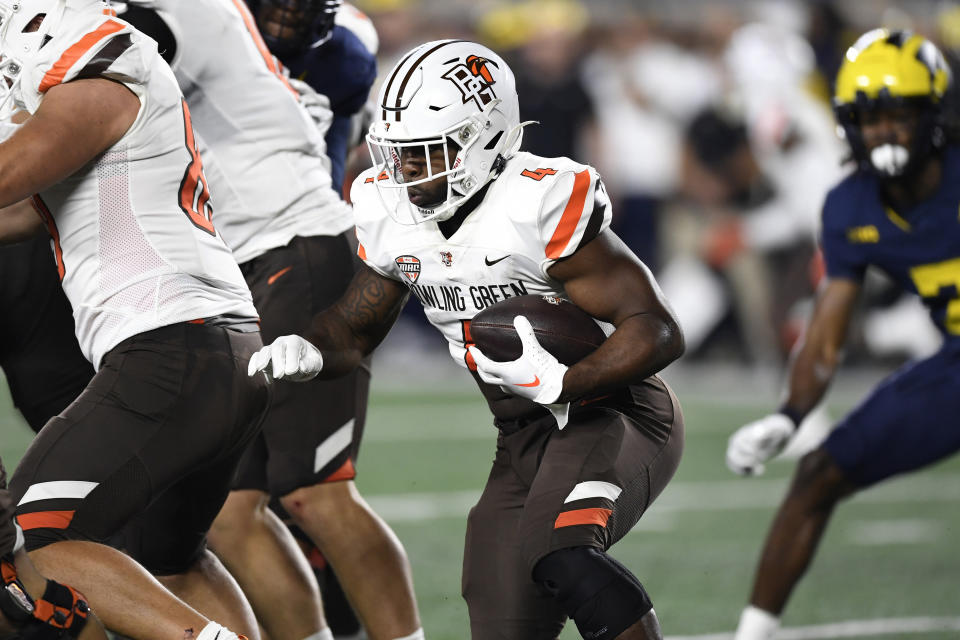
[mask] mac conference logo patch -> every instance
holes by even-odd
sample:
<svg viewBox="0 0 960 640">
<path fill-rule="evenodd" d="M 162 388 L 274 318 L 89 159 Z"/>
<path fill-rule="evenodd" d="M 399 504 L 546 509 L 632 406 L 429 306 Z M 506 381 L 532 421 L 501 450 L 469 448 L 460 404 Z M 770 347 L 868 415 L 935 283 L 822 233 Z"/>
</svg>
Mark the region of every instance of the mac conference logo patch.
<svg viewBox="0 0 960 640">
<path fill-rule="evenodd" d="M 419 258 L 411 255 L 401 255 L 394 260 L 400 270 L 412 283 L 416 283 L 421 271 L 421 262 Z"/>
</svg>

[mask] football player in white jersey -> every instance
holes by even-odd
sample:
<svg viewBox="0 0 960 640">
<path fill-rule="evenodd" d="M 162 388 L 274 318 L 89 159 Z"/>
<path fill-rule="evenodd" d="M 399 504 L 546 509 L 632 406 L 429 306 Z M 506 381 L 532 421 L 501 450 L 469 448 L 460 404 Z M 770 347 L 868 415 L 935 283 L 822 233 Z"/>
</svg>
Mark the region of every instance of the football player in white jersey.
<svg viewBox="0 0 960 640">
<path fill-rule="evenodd" d="M 411 292 L 422 302 L 428 318 L 447 338 L 451 355 L 474 375 L 500 429 L 495 462 L 483 494 L 468 518 L 462 585 L 474 640 L 555 639 L 569 616 L 586 639 L 662 638 L 651 600 L 637 578 L 605 552 L 632 527 L 673 476 L 683 447 L 683 421 L 675 396 L 654 374 L 683 353 L 683 337 L 648 270 L 610 230 L 610 203 L 596 170 L 566 158 L 543 158 L 519 151 L 522 127 L 513 75 L 504 61 L 488 48 L 469 42 L 448 40 L 425 43 L 406 54 L 382 83 L 376 118 L 368 136 L 375 167 L 357 177 L 351 192 L 364 264 L 341 301 L 315 317 L 306 338 L 284 335 L 251 358 L 249 371 L 294 381 L 348 372 L 384 338 Z M 470 343 L 470 321 L 477 312 L 506 297 L 534 293 L 565 297 L 615 328 L 602 347 L 569 369 L 540 347 L 525 317 L 515 319 L 525 350 L 518 360 L 500 364 L 487 358 Z"/>
<path fill-rule="evenodd" d="M 152 0 L 132 3 L 121 16 L 146 31 L 158 20 L 169 28 L 155 37 L 172 57 L 171 65 L 189 106 L 206 156 L 217 160 L 206 173 L 216 200 L 216 222 L 250 287 L 266 339 L 306 330 L 313 315 L 333 304 L 342 294 L 359 266 L 349 240 L 354 234 L 353 214 L 332 187 L 323 137 L 263 42 L 253 17 L 242 0 Z M 354 487 L 356 455 L 365 417 L 369 370 L 365 366 L 340 379 L 277 388 L 262 431 L 243 459 L 232 492 L 209 534 L 211 545 L 243 587 L 271 638 L 331 637 L 320 608 L 317 583 L 293 539 L 267 507 L 271 495 L 276 496 L 297 525 L 312 538 L 339 575 L 372 640 L 391 640 L 419 633 L 420 625 L 406 553 L 391 530 L 369 507 Z"/>
<path fill-rule="evenodd" d="M 213 225 L 210 197 L 188 111 L 173 74 L 157 53 L 156 43 L 116 18 L 106 3 L 96 0 L 0 0 L 0 67 L 3 108 L 26 111 L 26 120 L 0 147 L 0 234 L 5 240 L 30 231 L 48 230 L 62 285 L 73 308 L 80 347 L 98 372 L 80 396 L 41 430 L 13 475 L 10 486 L 28 552 L 41 572 L 79 588 L 107 626 L 126 636 L 141 638 L 231 638 L 237 635 L 198 613 L 199 609 L 253 638 L 259 637 L 256 622 L 241 592 L 203 542 L 205 533 L 228 493 L 232 476 L 247 443 L 255 436 L 270 401 L 263 384 L 249 384 L 239 365 L 261 345 L 251 294 L 232 255 Z M 134 518 L 147 526 L 131 553 L 142 565 L 102 544 Z M 195 608 L 174 597 L 161 583 L 188 599 Z M 162 577 L 154 581 L 144 567 Z"/>
</svg>

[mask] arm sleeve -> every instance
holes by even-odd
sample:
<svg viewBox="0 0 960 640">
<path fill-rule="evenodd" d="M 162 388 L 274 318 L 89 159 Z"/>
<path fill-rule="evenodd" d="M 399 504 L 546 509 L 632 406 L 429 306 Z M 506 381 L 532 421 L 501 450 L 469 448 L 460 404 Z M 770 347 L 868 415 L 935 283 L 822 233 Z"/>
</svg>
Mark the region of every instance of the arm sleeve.
<svg viewBox="0 0 960 640">
<path fill-rule="evenodd" d="M 540 263 L 543 274 L 555 262 L 573 255 L 579 248 L 585 245 L 611 225 L 612 207 L 604 186 L 596 170 L 590 167 L 584 167 L 578 171 L 569 171 L 559 174 L 543 198 L 538 219 L 538 233 L 544 249 L 544 260 Z"/>
</svg>

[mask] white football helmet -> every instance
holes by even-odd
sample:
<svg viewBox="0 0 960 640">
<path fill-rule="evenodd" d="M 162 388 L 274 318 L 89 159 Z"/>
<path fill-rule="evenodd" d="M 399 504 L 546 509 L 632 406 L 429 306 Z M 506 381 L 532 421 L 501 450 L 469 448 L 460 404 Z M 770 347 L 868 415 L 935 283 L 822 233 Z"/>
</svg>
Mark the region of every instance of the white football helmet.
<svg viewBox="0 0 960 640">
<path fill-rule="evenodd" d="M 107 0 L 0 0 L 0 97 L 0 117 L 8 117 L 11 112 L 24 106 L 19 96 L 20 76 L 25 63 L 39 54 L 42 48 L 49 45 L 64 30 L 63 25 L 69 22 L 72 13 L 99 14 L 111 11 Z M 42 15 L 42 20 L 35 30 L 27 31 L 33 21 Z"/>
<path fill-rule="evenodd" d="M 507 159 L 519 149 L 524 125 L 519 122 L 519 106 L 513 73 L 501 57 L 482 45 L 460 40 L 445 40 L 425 43 L 408 52 L 385 78 L 379 92 L 375 118 L 366 137 L 376 172 L 375 183 L 384 205 L 397 221 L 403 224 L 449 219 L 459 206 L 498 175 Z M 440 145 L 444 151 L 445 169 L 436 173 L 428 162 L 427 177 L 406 183 L 401 168 L 401 151 L 418 146 L 426 158 Z M 427 208 L 416 206 L 409 200 L 407 187 L 426 183 L 445 176 L 447 184 L 446 199 Z"/>
</svg>

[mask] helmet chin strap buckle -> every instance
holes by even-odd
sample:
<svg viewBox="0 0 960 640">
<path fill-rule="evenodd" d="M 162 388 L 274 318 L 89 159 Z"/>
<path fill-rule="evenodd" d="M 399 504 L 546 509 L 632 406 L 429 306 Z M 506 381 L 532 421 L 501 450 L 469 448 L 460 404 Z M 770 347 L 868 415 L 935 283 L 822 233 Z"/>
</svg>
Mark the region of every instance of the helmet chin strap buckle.
<svg viewBox="0 0 960 640">
<path fill-rule="evenodd" d="M 871 163 L 876 170 L 887 176 L 897 176 L 902 175 L 908 164 L 910 159 L 910 155 L 909 150 L 900 145 L 890 144 L 884 144 L 873 149 L 870 153 L 870 159 Z"/>
</svg>

